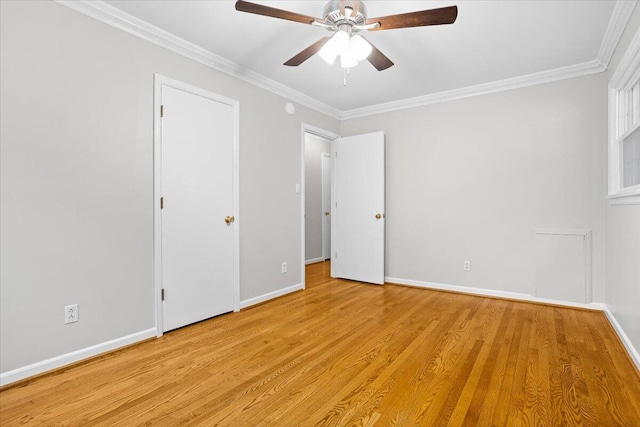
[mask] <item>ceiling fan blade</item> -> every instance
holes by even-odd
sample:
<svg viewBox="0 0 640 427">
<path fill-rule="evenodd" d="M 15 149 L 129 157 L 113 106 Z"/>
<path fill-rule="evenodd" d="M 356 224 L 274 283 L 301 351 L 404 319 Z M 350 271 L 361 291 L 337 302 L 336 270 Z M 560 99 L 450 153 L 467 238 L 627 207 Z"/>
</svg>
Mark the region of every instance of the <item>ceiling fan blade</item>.
<svg viewBox="0 0 640 427">
<path fill-rule="evenodd" d="M 236 10 L 249 13 L 282 19 L 306 24 L 310 24 L 316 20 L 316 18 L 289 11 L 249 2 L 241 0 L 238 0 L 235 5 Z M 320 18 L 318 21 L 322 21 Z"/>
<path fill-rule="evenodd" d="M 359 11 L 361 1 L 359 0 L 354 0 L 353 3 L 353 7 L 354 11 L 353 14 L 355 17 Z"/>
<path fill-rule="evenodd" d="M 360 4 L 360 0 L 340 0 L 339 5 L 339 9 L 340 13 L 342 16 L 346 16 L 345 8 L 350 8 L 351 10 L 350 16 L 356 16 L 359 10 Z"/>
<path fill-rule="evenodd" d="M 297 66 L 301 64 L 319 51 L 322 47 L 331 37 L 323 37 L 284 63 L 284 65 L 291 66 Z"/>
<path fill-rule="evenodd" d="M 387 69 L 394 65 L 394 63 L 368 40 L 366 41 L 372 46 L 372 50 L 367 59 L 378 71 L 382 71 Z"/>
<path fill-rule="evenodd" d="M 369 29 L 375 31 L 402 28 L 415 27 L 434 25 L 451 24 L 456 21 L 458 10 L 456 5 L 442 8 L 419 11 L 376 18 L 368 19 L 365 24 L 372 24 L 378 22 L 380 25 L 376 28 Z"/>
</svg>

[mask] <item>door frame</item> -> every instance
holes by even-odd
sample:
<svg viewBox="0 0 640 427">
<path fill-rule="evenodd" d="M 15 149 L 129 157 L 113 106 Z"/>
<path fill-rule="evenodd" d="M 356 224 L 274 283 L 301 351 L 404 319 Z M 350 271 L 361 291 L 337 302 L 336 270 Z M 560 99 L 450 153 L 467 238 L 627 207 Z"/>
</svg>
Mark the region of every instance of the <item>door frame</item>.
<svg viewBox="0 0 640 427">
<path fill-rule="evenodd" d="M 154 120 L 153 143 L 153 259 L 154 302 L 156 325 L 156 337 L 163 336 L 163 308 L 161 294 L 162 287 L 161 222 L 160 197 L 162 193 L 161 181 L 162 173 L 161 167 L 162 141 L 160 109 L 161 111 L 161 89 L 164 85 L 215 101 L 233 107 L 233 144 L 232 151 L 233 155 L 232 166 L 233 173 L 232 178 L 233 210 L 230 214 L 236 218 L 233 227 L 233 258 L 233 309 L 236 313 L 240 308 L 239 297 L 240 293 L 239 270 L 240 272 L 239 229 L 240 225 L 239 198 L 239 101 L 222 96 L 209 91 L 156 73 L 154 77 L 154 109 L 153 116 Z"/>
<path fill-rule="evenodd" d="M 305 224 L 305 145 L 305 134 L 309 133 L 329 140 L 332 146 L 334 140 L 341 137 L 340 135 L 330 131 L 302 122 L 301 127 L 301 198 L 300 216 L 301 222 L 301 247 L 300 251 L 301 267 L 301 277 L 300 282 L 302 285 L 302 289 L 306 289 L 305 258 L 306 229 Z"/>
<path fill-rule="evenodd" d="M 325 192 L 328 191 L 330 200 L 332 191 L 331 185 L 329 185 L 329 188 L 325 188 L 325 170 L 324 166 L 327 158 L 331 161 L 331 171 L 333 168 L 333 161 L 332 154 L 323 152 L 321 155 L 321 192 L 322 202 L 324 202 Z M 326 222 L 324 213 L 326 209 L 322 209 L 321 217 L 323 221 L 321 230 L 322 236 L 322 256 L 323 260 L 328 259 L 325 255 L 325 246 Z M 332 173 L 330 175 L 330 182 L 334 181 L 333 180 Z M 331 241 L 331 235 L 329 235 L 329 244 Z M 329 260 L 331 258 L 329 253 Z M 320 204 L 324 207 L 323 203 Z M 331 209 L 331 206 L 328 207 Z"/>
</svg>

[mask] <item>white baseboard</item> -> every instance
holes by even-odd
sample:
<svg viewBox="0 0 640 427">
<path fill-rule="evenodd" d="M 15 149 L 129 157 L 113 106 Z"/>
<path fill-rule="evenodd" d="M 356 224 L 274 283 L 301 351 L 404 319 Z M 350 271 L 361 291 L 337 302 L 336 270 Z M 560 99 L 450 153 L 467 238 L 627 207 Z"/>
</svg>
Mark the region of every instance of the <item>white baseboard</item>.
<svg viewBox="0 0 640 427">
<path fill-rule="evenodd" d="M 309 260 L 305 260 L 305 265 L 307 265 L 324 261 L 325 260 L 324 257 L 320 257 L 318 258 L 311 259 Z"/>
<path fill-rule="evenodd" d="M 625 347 L 632 360 L 635 364 L 638 370 L 640 371 L 640 356 L 638 352 L 633 345 L 621 326 L 618 322 L 613 314 L 607 306 L 604 312 L 610 323 Z"/>
<path fill-rule="evenodd" d="M 242 301 L 240 301 L 240 307 L 241 309 L 270 300 L 289 293 L 304 289 L 304 285 L 301 283 L 295 285 L 281 289 L 275 291 Z"/>
<path fill-rule="evenodd" d="M 2 386 L 24 379 L 92 357 L 113 350 L 147 339 L 156 337 L 156 327 L 109 341 L 78 350 L 6 372 L 0 374 L 0 386 Z"/>
<path fill-rule="evenodd" d="M 402 285 L 407 285 L 431 289 L 451 291 L 475 295 L 505 298 L 528 302 L 532 302 L 550 304 L 575 308 L 581 308 L 602 311 L 606 309 L 605 304 L 599 303 L 580 303 L 548 299 L 535 297 L 531 295 L 520 293 L 493 290 L 489 289 L 460 286 L 404 279 L 389 277 L 385 277 L 385 282 Z"/>
</svg>

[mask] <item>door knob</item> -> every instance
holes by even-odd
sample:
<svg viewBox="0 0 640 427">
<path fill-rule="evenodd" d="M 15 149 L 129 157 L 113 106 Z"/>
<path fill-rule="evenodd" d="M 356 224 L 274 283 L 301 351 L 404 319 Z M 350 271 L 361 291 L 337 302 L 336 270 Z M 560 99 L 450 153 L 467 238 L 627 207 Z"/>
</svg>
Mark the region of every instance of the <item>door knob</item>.
<svg viewBox="0 0 640 427">
<path fill-rule="evenodd" d="M 231 216 L 226 216 L 225 218 L 225 222 L 228 224 L 233 223 L 235 221 L 235 217 Z"/>
<path fill-rule="evenodd" d="M 378 214 L 375 215 L 376 220 L 377 219 L 381 219 L 382 217 L 382 215 L 378 213 Z"/>
<path fill-rule="evenodd" d="M 324 212 L 325 217 L 326 216 L 330 215 L 330 212 Z"/>
</svg>

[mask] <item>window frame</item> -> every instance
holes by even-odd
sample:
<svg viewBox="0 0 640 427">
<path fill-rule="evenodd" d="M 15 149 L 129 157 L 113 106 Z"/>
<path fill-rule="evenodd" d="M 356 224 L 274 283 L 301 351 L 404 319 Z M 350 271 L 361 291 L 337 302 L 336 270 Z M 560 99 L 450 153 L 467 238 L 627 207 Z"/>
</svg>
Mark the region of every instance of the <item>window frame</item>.
<svg viewBox="0 0 640 427">
<path fill-rule="evenodd" d="M 619 64 L 617 69 L 609 81 L 608 90 L 608 106 L 609 114 L 608 123 L 609 127 L 608 156 L 609 171 L 608 178 L 608 193 L 607 198 L 611 205 L 626 204 L 640 204 L 640 184 L 628 187 L 623 187 L 623 162 L 621 146 L 626 138 L 640 127 L 640 29 L 635 35 L 630 45 Z"/>
</svg>

